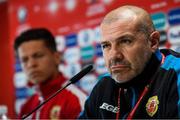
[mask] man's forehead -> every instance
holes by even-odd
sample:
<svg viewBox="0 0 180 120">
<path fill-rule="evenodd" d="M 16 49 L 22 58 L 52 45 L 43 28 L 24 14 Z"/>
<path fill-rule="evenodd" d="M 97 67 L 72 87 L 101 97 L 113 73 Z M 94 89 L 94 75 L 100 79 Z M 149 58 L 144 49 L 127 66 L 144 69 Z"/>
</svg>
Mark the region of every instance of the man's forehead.
<svg viewBox="0 0 180 120">
<path fill-rule="evenodd" d="M 133 19 L 137 18 L 137 14 L 133 11 L 129 9 L 117 9 L 111 12 L 106 15 L 102 22 L 102 24 L 110 24 L 115 22 L 119 20 L 122 20 Z"/>
<path fill-rule="evenodd" d="M 42 50 L 43 51 L 46 47 L 44 42 L 42 41 L 28 41 L 23 43 L 19 46 L 18 51 L 19 55 L 21 52 L 21 54 L 33 52 L 37 51 L 41 51 Z"/>
<path fill-rule="evenodd" d="M 113 23 L 108 25 L 109 24 L 102 24 L 100 28 L 101 38 L 105 37 L 107 38 L 112 37 L 116 37 L 122 34 L 130 33 L 134 33 L 136 30 L 136 24 L 135 20 L 128 19 L 126 20 L 119 20 Z"/>
</svg>

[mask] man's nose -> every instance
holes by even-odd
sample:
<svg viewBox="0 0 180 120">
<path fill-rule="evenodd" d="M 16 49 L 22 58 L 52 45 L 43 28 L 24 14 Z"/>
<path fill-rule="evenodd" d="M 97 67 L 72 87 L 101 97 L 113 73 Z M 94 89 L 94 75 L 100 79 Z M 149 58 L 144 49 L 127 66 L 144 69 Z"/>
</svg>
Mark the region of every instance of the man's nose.
<svg viewBox="0 0 180 120">
<path fill-rule="evenodd" d="M 31 58 L 30 58 L 27 64 L 28 69 L 29 68 L 36 67 L 37 65 L 37 61 L 35 59 Z"/>
<path fill-rule="evenodd" d="M 110 55 L 112 58 L 116 58 L 123 59 L 123 54 L 121 48 L 120 48 L 117 46 L 112 46 L 112 48 L 110 54 Z"/>
</svg>

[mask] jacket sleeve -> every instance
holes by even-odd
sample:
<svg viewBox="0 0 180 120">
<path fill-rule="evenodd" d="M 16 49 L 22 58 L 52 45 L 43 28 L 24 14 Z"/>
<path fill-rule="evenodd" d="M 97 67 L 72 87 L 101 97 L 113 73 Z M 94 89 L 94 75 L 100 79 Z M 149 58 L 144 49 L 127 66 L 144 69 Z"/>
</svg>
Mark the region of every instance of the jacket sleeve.
<svg viewBox="0 0 180 120">
<path fill-rule="evenodd" d="M 179 72 L 171 72 L 171 74 L 172 78 L 170 78 L 168 84 L 167 82 L 166 88 L 167 92 L 166 93 L 168 97 L 163 99 L 167 100 L 166 101 L 165 112 L 165 116 L 166 114 L 165 118 L 180 118 L 180 95 L 179 97 L 180 93 L 180 76 Z"/>
<path fill-rule="evenodd" d="M 163 111 L 165 118 L 180 118 L 180 54 L 175 52 L 171 50 L 162 50 L 163 54 L 165 54 L 166 55 L 165 60 L 161 67 L 165 70 L 168 71 L 168 75 L 163 77 L 167 81 L 165 85 L 164 84 L 163 94 L 165 94 L 165 97 L 163 98 L 164 102 L 162 103 L 165 103 L 163 107 L 164 107 Z"/>
</svg>

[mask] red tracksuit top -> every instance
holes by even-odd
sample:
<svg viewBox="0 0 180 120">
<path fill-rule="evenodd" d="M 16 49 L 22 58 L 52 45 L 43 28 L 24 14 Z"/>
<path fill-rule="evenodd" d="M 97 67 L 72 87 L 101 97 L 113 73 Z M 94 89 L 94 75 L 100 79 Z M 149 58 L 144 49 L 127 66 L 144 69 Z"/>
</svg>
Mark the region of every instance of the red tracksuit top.
<svg viewBox="0 0 180 120">
<path fill-rule="evenodd" d="M 74 85 L 70 85 L 60 93 L 45 104 L 39 109 L 30 116 L 27 118 L 38 119 L 73 119 L 77 118 L 80 112 L 82 111 L 86 97 L 86 95 L 78 88 Z M 58 77 L 56 79 L 50 80 L 47 82 L 43 84 L 40 84 L 39 87 L 38 86 L 40 92 L 38 92 L 29 98 L 28 99 L 21 109 L 20 116 L 21 117 L 25 114 L 29 113 L 30 112 L 36 107 L 37 107 L 39 103 L 46 99 L 59 89 L 66 81 L 66 80 L 61 73 L 60 73 Z"/>
</svg>

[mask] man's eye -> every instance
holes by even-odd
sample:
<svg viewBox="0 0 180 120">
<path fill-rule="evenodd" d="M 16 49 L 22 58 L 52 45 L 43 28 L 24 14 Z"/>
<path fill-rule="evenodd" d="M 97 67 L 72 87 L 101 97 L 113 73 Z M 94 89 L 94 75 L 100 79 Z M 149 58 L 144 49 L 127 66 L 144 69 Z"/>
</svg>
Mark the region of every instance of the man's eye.
<svg viewBox="0 0 180 120">
<path fill-rule="evenodd" d="M 44 56 L 44 54 L 35 54 L 34 57 L 36 58 L 40 58 Z"/>
<path fill-rule="evenodd" d="M 122 42 L 120 43 L 126 44 L 130 44 L 132 41 L 128 39 L 124 39 L 120 41 Z"/>
<path fill-rule="evenodd" d="M 28 58 L 22 58 L 24 59 L 20 59 L 20 60 L 22 63 L 26 63 L 28 60 Z"/>
<path fill-rule="evenodd" d="M 102 49 L 108 48 L 110 46 L 108 44 L 105 44 L 101 45 Z"/>
</svg>

